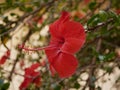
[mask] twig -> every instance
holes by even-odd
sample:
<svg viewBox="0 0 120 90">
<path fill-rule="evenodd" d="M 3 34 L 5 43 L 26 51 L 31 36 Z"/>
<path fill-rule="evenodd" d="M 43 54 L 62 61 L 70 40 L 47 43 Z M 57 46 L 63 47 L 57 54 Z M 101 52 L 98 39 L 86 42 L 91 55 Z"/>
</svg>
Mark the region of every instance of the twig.
<svg viewBox="0 0 120 90">
<path fill-rule="evenodd" d="M 100 77 L 99 75 L 98 79 L 97 77 L 95 81 L 98 81 L 101 77 L 105 76 L 108 72 L 103 73 Z"/>
<path fill-rule="evenodd" d="M 93 31 L 97 29 L 98 28 L 105 26 L 114 21 L 114 20 L 115 19 L 111 18 L 105 22 L 99 24 L 93 27 L 89 27 L 86 32 L 91 31 Z"/>
<path fill-rule="evenodd" d="M 13 67 L 10 74 L 9 79 L 10 80 L 11 80 L 12 74 L 13 73 L 17 63 L 19 61 L 18 58 L 17 58 L 14 63 L 13 66 Z M 25 40 L 22 42 L 24 43 L 28 40 L 32 33 L 30 32 L 33 30 L 29 30 L 28 35 L 27 35 Z M 51 5 L 46 8 L 48 11 L 48 9 Z M 40 10 L 37 10 L 33 12 L 37 12 Z M 45 13 L 47 11 L 45 10 L 43 13 Z M 21 48 L 20 52 L 20 54 L 22 50 Z M 53 1 L 54 1 L 55 0 L 53 0 Z M 33 14 L 34 14 L 35 13 L 33 13 Z"/>
<path fill-rule="evenodd" d="M 21 74 L 16 72 L 13 72 L 15 74 L 23 77 L 25 76 Z M 7 73 L 5 72 L 9 73 L 11 72 L 7 70 L 3 70 L 2 68 L 2 72 L 3 72 Z"/>
<path fill-rule="evenodd" d="M 84 86 L 82 90 L 84 90 L 88 87 L 86 86 L 89 86 L 89 90 L 94 90 L 94 87 L 92 87 L 92 84 L 95 82 L 91 80 L 92 76 L 94 76 L 95 67 L 91 67 L 89 71 L 89 76 L 87 80 L 86 79 L 86 84 Z M 98 53 L 101 47 L 101 43 L 102 43 L 101 39 L 99 39 L 96 47 L 97 47 L 96 50 Z M 96 67 L 96 57 L 95 55 L 92 59 L 91 66 L 95 65 Z"/>
<path fill-rule="evenodd" d="M 16 30 L 16 29 L 20 24 L 20 23 L 24 21 L 25 19 L 26 18 L 30 16 L 31 16 L 31 18 L 37 13 L 44 7 L 46 6 L 47 7 L 52 5 L 56 0 L 52 0 L 52 1 L 45 4 L 33 11 L 34 12 L 28 13 L 24 15 L 20 18 L 18 20 L 16 23 L 16 26 L 13 28 L 12 28 L 9 30 L 1 34 L 0 33 L 0 37 L 1 37 L 11 32 L 12 31 Z"/>
<path fill-rule="evenodd" d="M 17 63 L 19 61 L 18 57 L 14 62 L 13 66 L 10 73 L 9 77 L 8 77 L 10 81 L 13 80 L 11 79 L 14 71 Z M 23 40 L 24 44 L 27 40 L 27 38 L 28 40 L 31 34 L 32 34 L 30 29 L 24 41 Z M 22 50 L 20 50 L 20 55 L 22 52 Z"/>
</svg>

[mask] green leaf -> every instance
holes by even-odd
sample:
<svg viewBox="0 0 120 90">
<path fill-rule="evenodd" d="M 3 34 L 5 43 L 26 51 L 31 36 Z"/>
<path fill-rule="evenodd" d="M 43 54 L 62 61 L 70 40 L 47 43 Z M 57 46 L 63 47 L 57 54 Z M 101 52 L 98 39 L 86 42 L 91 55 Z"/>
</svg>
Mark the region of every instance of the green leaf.
<svg viewBox="0 0 120 90">
<path fill-rule="evenodd" d="M 31 7 L 27 7 L 23 6 L 18 8 L 21 8 L 19 9 L 26 12 L 30 12 L 34 9 Z"/>
<path fill-rule="evenodd" d="M 97 14 L 95 15 L 94 15 L 88 20 L 87 25 L 90 26 L 95 20 L 96 19 L 97 19 L 99 15 Z"/>
<path fill-rule="evenodd" d="M 32 7 L 27 7 L 25 10 L 25 11 L 30 12 L 33 10 Z"/>
<path fill-rule="evenodd" d="M 118 15 L 112 11 L 108 11 L 110 12 L 108 13 L 110 18 L 113 18 L 115 22 L 115 25 L 118 26 L 120 25 L 120 19 Z"/>
<path fill-rule="evenodd" d="M 78 76 L 74 75 L 72 75 L 74 76 L 70 78 L 70 82 L 73 82 L 77 80 Z"/>
<path fill-rule="evenodd" d="M 74 88 L 79 89 L 80 88 L 80 84 L 77 82 L 74 83 Z"/>
<path fill-rule="evenodd" d="M 115 53 L 112 52 L 104 55 L 98 55 L 98 59 L 101 61 L 108 61 L 114 58 L 115 57 Z"/>
<path fill-rule="evenodd" d="M 94 26 L 98 24 L 99 22 L 100 24 L 100 20 L 101 19 L 97 18 L 92 22 L 92 26 Z"/>
<path fill-rule="evenodd" d="M 7 6 L 11 6 L 13 1 L 14 0 L 6 0 L 6 3 L 9 5 Z"/>
<path fill-rule="evenodd" d="M 11 16 L 15 16 L 17 14 L 13 13 L 10 13 Z"/>
<path fill-rule="evenodd" d="M 10 84 L 11 83 L 5 83 L 4 85 L 3 83 L 2 90 L 7 90 L 9 88 Z"/>
<path fill-rule="evenodd" d="M 0 79 L 0 90 L 8 90 L 10 83 L 6 82 L 8 83 L 4 83 L 4 80 L 2 79 Z"/>
<path fill-rule="evenodd" d="M 54 90 L 61 90 L 61 86 L 59 85 L 55 85 L 54 88 Z"/>
<path fill-rule="evenodd" d="M 21 11 L 25 11 L 25 7 L 24 4 L 21 8 L 21 5 L 19 8 Z"/>
<path fill-rule="evenodd" d="M 89 5 L 89 9 L 93 10 L 96 6 L 96 2 L 91 2 Z"/>
<path fill-rule="evenodd" d="M 115 57 L 115 53 L 111 52 L 111 53 L 105 55 L 105 62 L 107 60 L 108 61 L 114 58 Z"/>
<path fill-rule="evenodd" d="M 100 12 L 99 10 L 99 17 L 101 21 L 106 21 L 108 17 L 108 15 L 105 11 L 101 10 Z"/>
</svg>

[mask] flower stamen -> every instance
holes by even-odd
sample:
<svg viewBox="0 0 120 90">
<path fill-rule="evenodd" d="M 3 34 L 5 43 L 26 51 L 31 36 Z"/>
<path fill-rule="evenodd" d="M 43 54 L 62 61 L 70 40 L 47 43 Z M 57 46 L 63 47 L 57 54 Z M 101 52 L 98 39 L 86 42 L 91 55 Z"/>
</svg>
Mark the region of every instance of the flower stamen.
<svg viewBox="0 0 120 90">
<path fill-rule="evenodd" d="M 47 50 L 45 49 L 57 48 L 55 46 L 51 45 L 52 46 L 47 46 L 39 48 L 28 48 L 23 45 L 19 45 L 18 48 L 23 49 L 27 51 L 33 51 L 44 50 L 44 49 Z"/>
</svg>

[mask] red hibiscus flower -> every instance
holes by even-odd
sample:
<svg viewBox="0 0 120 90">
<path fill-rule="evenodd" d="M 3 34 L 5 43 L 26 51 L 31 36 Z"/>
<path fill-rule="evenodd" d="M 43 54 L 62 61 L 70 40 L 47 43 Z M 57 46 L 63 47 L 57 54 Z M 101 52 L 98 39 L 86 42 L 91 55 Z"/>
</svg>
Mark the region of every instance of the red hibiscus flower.
<svg viewBox="0 0 120 90">
<path fill-rule="evenodd" d="M 61 78 L 68 77 L 72 75 L 75 71 L 77 67 L 78 63 L 78 62 L 74 55 L 73 54 L 77 52 L 83 45 L 85 41 L 85 32 L 83 27 L 80 23 L 73 21 L 70 20 L 70 16 L 68 12 L 62 12 L 62 14 L 60 18 L 52 24 L 50 25 L 50 29 L 51 39 L 49 47 L 50 46 L 54 46 L 57 48 L 53 48 L 47 49 L 45 51 L 47 55 L 50 65 L 50 69 L 52 73 L 53 74 L 57 72 Z"/>
<path fill-rule="evenodd" d="M 36 69 L 41 65 L 38 63 L 34 64 L 32 66 L 25 69 L 24 81 L 22 83 L 19 88 L 21 89 L 19 90 L 25 90 L 30 84 L 31 83 L 35 84 L 36 86 L 40 86 L 41 82 L 40 72 L 35 71 L 35 69 Z"/>
<path fill-rule="evenodd" d="M 8 51 L 10 50 L 6 51 L 4 55 L 1 57 L 0 61 L 0 65 L 4 64 L 10 55 L 10 51 Z"/>
<path fill-rule="evenodd" d="M 24 47 L 23 45 L 19 46 L 19 48 L 22 48 L 26 50 L 32 50 L 30 51 L 39 50 L 45 49 L 45 53 L 47 54 L 48 60 L 50 64 L 50 69 L 52 73 L 53 76 L 56 73 L 58 73 L 61 78 L 69 77 L 70 76 L 75 73 L 78 63 L 78 62 L 74 55 L 77 51 L 81 50 L 80 49 L 83 45 L 85 41 L 86 36 L 85 33 L 83 26 L 78 22 L 72 21 L 70 19 L 70 15 L 69 13 L 64 11 L 61 16 L 58 20 L 51 24 L 49 29 L 50 29 L 51 38 L 49 46 L 41 48 L 33 49 L 29 49 Z"/>
</svg>

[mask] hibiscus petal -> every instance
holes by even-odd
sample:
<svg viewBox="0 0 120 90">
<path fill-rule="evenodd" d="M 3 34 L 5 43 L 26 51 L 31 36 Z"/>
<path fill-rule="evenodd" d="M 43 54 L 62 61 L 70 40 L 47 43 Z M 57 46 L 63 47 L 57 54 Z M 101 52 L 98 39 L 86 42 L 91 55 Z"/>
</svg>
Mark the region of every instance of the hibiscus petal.
<svg viewBox="0 0 120 90">
<path fill-rule="evenodd" d="M 64 22 L 70 19 L 70 13 L 66 12 L 67 11 L 62 11 L 60 19 L 63 23 Z"/>
<path fill-rule="evenodd" d="M 79 38 L 85 38 L 85 32 L 83 26 L 78 22 L 72 21 L 68 21 L 64 23 L 63 22 L 63 26 L 62 24 L 63 28 L 62 26 L 63 30 L 61 32 L 65 39 L 66 38 L 70 37 Z"/>
<path fill-rule="evenodd" d="M 51 35 L 55 37 L 59 37 L 60 38 L 61 37 L 61 33 L 57 33 L 60 32 L 61 32 L 61 28 L 60 28 L 62 23 L 63 23 L 69 20 L 70 18 L 70 14 L 68 12 L 64 11 L 63 11 L 60 18 L 50 25 L 50 31 Z"/>
<path fill-rule="evenodd" d="M 1 65 L 5 63 L 7 58 L 8 57 L 4 56 L 0 59 L 0 65 Z"/>
<path fill-rule="evenodd" d="M 57 56 L 57 51 L 58 53 L 59 48 L 50 48 L 49 50 L 45 50 L 45 52 L 47 55 L 47 57 L 49 61 L 49 63 L 52 63 L 53 62 L 53 58 Z"/>
<path fill-rule="evenodd" d="M 68 21 L 64 23 L 62 32 L 61 32 L 65 40 L 65 42 L 61 48 L 62 51 L 64 52 L 68 52 L 73 54 L 77 52 L 83 45 L 85 41 L 85 33 L 84 29 L 80 23 L 72 21 Z"/>
<path fill-rule="evenodd" d="M 40 63 L 34 63 L 36 64 L 32 64 L 30 68 L 30 69 L 34 70 L 37 69 L 40 65 Z"/>
<path fill-rule="evenodd" d="M 31 75 L 32 78 L 33 76 L 32 80 L 32 84 L 33 83 L 37 86 L 39 86 L 41 82 L 40 80 L 41 80 L 40 76 L 40 72 L 36 72 L 34 71 Z"/>
<path fill-rule="evenodd" d="M 31 76 L 29 75 L 35 71 L 30 69 L 32 68 L 25 68 L 25 76 Z"/>
<path fill-rule="evenodd" d="M 8 58 L 10 55 L 10 51 L 8 51 L 10 50 L 6 51 L 4 55 L 1 57 L 0 61 L 0 65 L 5 63 Z"/>
<path fill-rule="evenodd" d="M 56 71 L 59 75 L 61 78 L 69 77 L 70 76 L 75 73 L 78 63 L 77 59 L 72 55 L 64 53 L 61 52 L 61 54 L 60 52 L 56 58 L 54 58 L 54 62 L 51 64 Z"/>
<path fill-rule="evenodd" d="M 21 89 L 19 90 L 25 90 L 29 85 L 32 79 L 28 78 L 25 78 L 23 82 L 22 83 L 19 88 Z"/>
<path fill-rule="evenodd" d="M 73 54 L 80 50 L 80 49 L 83 45 L 84 43 L 84 39 L 80 39 L 72 38 L 67 38 L 65 42 L 61 48 L 60 50 L 63 52 L 70 54 Z"/>
<path fill-rule="evenodd" d="M 55 31 L 58 31 L 59 26 L 61 22 L 60 20 L 57 20 L 49 26 L 50 34 L 55 37 L 60 37 L 60 34 Z"/>
<path fill-rule="evenodd" d="M 50 70 L 53 77 L 56 73 L 56 72 L 52 65 L 50 63 Z"/>
</svg>

